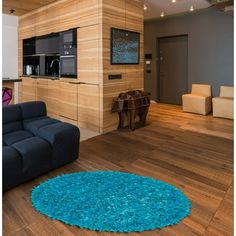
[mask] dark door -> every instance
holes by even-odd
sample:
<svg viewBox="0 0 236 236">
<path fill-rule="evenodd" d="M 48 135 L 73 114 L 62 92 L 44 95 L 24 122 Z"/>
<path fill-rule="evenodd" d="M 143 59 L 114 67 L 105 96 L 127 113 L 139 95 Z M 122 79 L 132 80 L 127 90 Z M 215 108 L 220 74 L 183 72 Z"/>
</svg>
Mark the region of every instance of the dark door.
<svg viewBox="0 0 236 236">
<path fill-rule="evenodd" d="M 165 37 L 158 39 L 158 53 L 159 57 L 158 64 L 159 73 L 158 80 L 158 97 L 160 102 L 174 104 L 182 104 L 182 94 L 187 93 L 187 83 L 188 61 L 188 36 L 186 35 L 181 36 Z"/>
</svg>

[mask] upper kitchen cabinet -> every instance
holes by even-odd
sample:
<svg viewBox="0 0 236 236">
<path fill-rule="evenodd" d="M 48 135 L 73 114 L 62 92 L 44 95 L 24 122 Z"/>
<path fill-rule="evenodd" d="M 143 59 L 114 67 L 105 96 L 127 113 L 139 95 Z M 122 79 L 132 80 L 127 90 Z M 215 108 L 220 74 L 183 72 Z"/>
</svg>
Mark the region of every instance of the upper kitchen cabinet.
<svg viewBox="0 0 236 236">
<path fill-rule="evenodd" d="M 95 24 L 102 23 L 100 22 L 102 19 L 102 14 L 98 14 L 102 12 L 102 4 L 98 4 L 100 3 L 100 0 L 80 0 L 78 1 L 77 2 L 77 10 L 79 25 L 81 27 L 89 26 Z"/>
<path fill-rule="evenodd" d="M 60 6 L 60 10 L 59 8 L 57 13 L 58 13 L 60 25 L 60 31 L 64 31 L 72 28 L 76 28 L 79 27 L 78 18 L 78 10 L 77 12 L 78 6 L 78 0 L 68 0 L 66 1 L 61 1 L 58 5 Z"/>
<path fill-rule="evenodd" d="M 36 22 L 35 29 L 36 36 L 40 36 L 52 33 L 59 32 L 61 28 L 60 25 L 58 12 L 60 8 L 60 4 L 55 4 L 55 3 L 46 6 L 37 10 L 35 16 L 36 14 L 35 24 Z"/>
<path fill-rule="evenodd" d="M 29 13 L 19 17 L 19 39 L 23 39 L 30 38 L 35 36 L 35 30 L 36 14 L 34 13 Z"/>
</svg>

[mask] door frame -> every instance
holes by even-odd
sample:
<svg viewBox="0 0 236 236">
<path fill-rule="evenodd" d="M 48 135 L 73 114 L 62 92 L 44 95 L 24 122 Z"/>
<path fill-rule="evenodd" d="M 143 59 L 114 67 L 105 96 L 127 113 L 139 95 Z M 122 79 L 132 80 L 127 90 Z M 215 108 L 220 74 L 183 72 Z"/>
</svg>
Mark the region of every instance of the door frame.
<svg viewBox="0 0 236 236">
<path fill-rule="evenodd" d="M 188 34 L 178 34 L 180 35 L 175 35 L 165 36 L 157 37 L 156 40 L 156 47 L 157 53 L 156 68 L 158 72 L 157 73 L 157 102 L 160 102 L 160 83 L 161 85 L 160 80 L 160 40 L 162 39 L 169 38 L 173 38 L 187 36 L 187 70 L 186 74 L 187 72 L 186 86 L 188 90 L 188 63 L 189 65 L 188 60 L 189 62 L 188 53 Z"/>
</svg>

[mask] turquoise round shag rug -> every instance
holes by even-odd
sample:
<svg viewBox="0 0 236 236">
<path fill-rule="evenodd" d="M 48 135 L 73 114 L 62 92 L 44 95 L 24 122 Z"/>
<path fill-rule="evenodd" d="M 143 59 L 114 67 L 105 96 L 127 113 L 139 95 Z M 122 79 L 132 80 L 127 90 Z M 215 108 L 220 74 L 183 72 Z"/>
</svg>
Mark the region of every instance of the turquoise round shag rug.
<svg viewBox="0 0 236 236">
<path fill-rule="evenodd" d="M 161 181 L 150 178 L 122 172 L 104 171 L 99 171 L 95 172 L 85 172 L 68 174 L 59 176 L 42 183 L 33 189 L 31 195 L 32 205 L 36 210 L 52 219 L 59 220 L 67 224 L 97 231 L 124 232 L 141 232 L 141 231 L 158 229 L 179 223 L 181 220 L 190 214 L 191 203 L 181 190 Z"/>
</svg>

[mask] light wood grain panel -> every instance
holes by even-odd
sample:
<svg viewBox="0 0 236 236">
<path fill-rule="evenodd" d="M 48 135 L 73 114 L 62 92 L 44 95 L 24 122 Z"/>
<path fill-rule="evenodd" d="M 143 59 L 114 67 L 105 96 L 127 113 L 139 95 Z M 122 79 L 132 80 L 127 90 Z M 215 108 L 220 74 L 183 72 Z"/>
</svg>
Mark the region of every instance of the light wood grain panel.
<svg viewBox="0 0 236 236">
<path fill-rule="evenodd" d="M 61 2 L 58 6 L 58 10 L 57 14 L 59 15 L 59 31 L 62 31 L 67 30 L 72 28 L 76 28 L 80 26 L 79 23 L 78 17 L 79 17 L 78 13 L 78 9 L 79 1 L 77 0 L 67 0 L 63 2 Z M 55 10 L 55 7 L 52 8 Z"/>
<path fill-rule="evenodd" d="M 99 23 L 99 1 L 101 0 L 79 0 L 78 3 L 77 11 L 78 13 L 78 18 L 79 26 L 81 27 L 93 25 Z"/>
<path fill-rule="evenodd" d="M 22 81 L 23 82 L 19 83 L 19 102 L 35 101 L 36 99 L 36 89 L 37 85 L 36 80 L 30 79 L 32 78 L 22 77 Z"/>
<path fill-rule="evenodd" d="M 60 88 L 59 83 L 61 83 L 57 80 L 48 80 L 48 86 L 47 103 L 47 112 L 50 117 L 55 118 L 59 118 L 60 101 L 59 94 L 59 90 Z"/>
<path fill-rule="evenodd" d="M 119 0 L 112 2 L 105 0 L 103 2 L 103 47 L 103 82 L 104 86 L 103 95 L 103 131 L 108 132 L 117 128 L 118 124 L 118 120 L 117 115 L 111 113 L 110 111 L 113 98 L 117 97 L 121 92 L 125 92 L 132 89 L 139 89 L 143 90 L 143 83 L 144 79 L 143 68 L 143 1 L 125 0 Z M 140 64 L 136 65 L 111 65 L 110 62 L 110 39 L 110 29 L 113 27 L 138 32 L 140 33 Z M 121 80 L 108 80 L 108 74 L 119 74 L 123 75 Z M 122 84 L 125 86 L 121 86 L 122 82 L 126 82 Z M 107 85 L 108 83 L 108 87 L 104 87 Z"/>
<path fill-rule="evenodd" d="M 100 93 L 100 89 L 98 85 L 86 85 L 80 84 L 82 85 L 78 85 L 78 126 L 81 127 L 87 128 L 96 132 L 100 132 L 100 114 L 99 116 L 100 108 L 100 104 L 99 99 Z"/>
<path fill-rule="evenodd" d="M 102 58 L 100 57 L 100 53 L 101 49 L 99 45 L 101 40 L 99 32 L 100 26 L 101 25 L 93 25 L 87 27 L 79 28 L 78 31 L 78 73 L 79 77 L 78 79 L 83 82 L 91 83 L 95 83 L 97 84 L 101 83 L 102 77 L 102 66 L 101 68 Z"/>
<path fill-rule="evenodd" d="M 47 105 L 48 95 L 48 80 L 46 79 L 42 79 L 38 78 L 37 80 L 36 78 L 36 101 L 41 101 L 45 102 L 46 106 Z"/>
<path fill-rule="evenodd" d="M 59 94 L 60 102 L 59 115 L 68 119 L 70 119 L 76 121 L 77 121 L 78 117 L 77 118 L 78 112 L 78 105 L 77 107 L 78 101 L 78 94 L 77 87 L 78 85 L 60 81 L 59 85 L 60 87 Z"/>
</svg>

